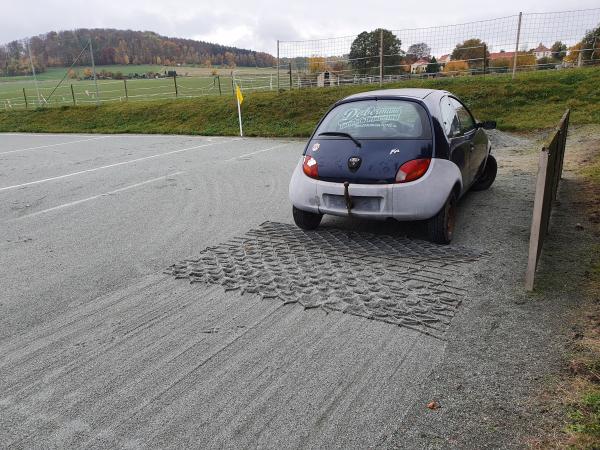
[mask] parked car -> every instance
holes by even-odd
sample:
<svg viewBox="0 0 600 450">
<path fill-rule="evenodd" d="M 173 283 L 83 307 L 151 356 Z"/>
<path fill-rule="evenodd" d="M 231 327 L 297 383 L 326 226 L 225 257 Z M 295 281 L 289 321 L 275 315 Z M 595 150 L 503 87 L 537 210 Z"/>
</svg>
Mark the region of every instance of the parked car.
<svg viewBox="0 0 600 450">
<path fill-rule="evenodd" d="M 308 142 L 290 181 L 289 194 L 293 207 L 294 222 L 301 228 L 311 230 L 317 228 L 324 214 L 380 219 L 392 218 L 401 221 L 426 220 L 429 238 L 434 242 L 445 244 L 450 242 L 454 233 L 457 200 L 470 189 L 483 190 L 491 186 L 496 176 L 497 167 L 485 129 L 493 129 L 497 125 L 494 121 L 477 122 L 467 107 L 455 96 L 447 91 L 426 89 L 387 89 L 356 94 L 337 102 L 322 118 Z"/>
</svg>

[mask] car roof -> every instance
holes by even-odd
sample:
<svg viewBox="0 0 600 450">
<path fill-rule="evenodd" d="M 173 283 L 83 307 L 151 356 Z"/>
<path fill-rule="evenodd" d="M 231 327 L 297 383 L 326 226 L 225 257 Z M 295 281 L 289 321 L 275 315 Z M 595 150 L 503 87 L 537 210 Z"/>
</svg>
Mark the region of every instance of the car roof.
<svg viewBox="0 0 600 450">
<path fill-rule="evenodd" d="M 363 98 L 384 97 L 393 97 L 404 98 L 409 97 L 419 99 L 424 99 L 432 93 L 444 94 L 448 94 L 448 92 L 442 90 L 418 88 L 404 88 L 400 89 L 385 89 L 363 92 L 346 97 L 341 102 L 349 100 L 355 100 Z"/>
</svg>

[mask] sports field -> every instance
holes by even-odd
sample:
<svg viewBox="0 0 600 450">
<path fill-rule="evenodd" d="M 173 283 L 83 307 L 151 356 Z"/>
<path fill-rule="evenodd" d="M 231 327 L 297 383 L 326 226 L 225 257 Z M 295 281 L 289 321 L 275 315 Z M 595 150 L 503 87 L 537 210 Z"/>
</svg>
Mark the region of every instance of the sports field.
<svg viewBox="0 0 600 450">
<path fill-rule="evenodd" d="M 37 77 L 37 87 L 32 77 L 0 77 L 0 109 L 4 110 L 29 108 L 44 104 L 57 105 L 90 104 L 100 102 L 156 100 L 180 97 L 187 98 L 209 95 L 226 95 L 232 93 L 232 73 L 238 83 L 244 90 L 268 90 L 276 88 L 275 70 L 268 68 L 214 68 L 185 66 L 181 67 L 150 65 L 121 65 L 119 66 L 97 66 L 97 73 L 104 71 L 115 73 L 120 72 L 124 75 L 132 74 L 161 73 L 172 70 L 177 71 L 178 76 L 176 81 L 172 78 L 113 80 L 98 80 L 98 96 L 93 80 L 82 80 L 66 78 L 60 83 L 66 72 L 67 68 L 51 68 Z M 80 75 L 85 68 L 78 68 Z"/>
</svg>

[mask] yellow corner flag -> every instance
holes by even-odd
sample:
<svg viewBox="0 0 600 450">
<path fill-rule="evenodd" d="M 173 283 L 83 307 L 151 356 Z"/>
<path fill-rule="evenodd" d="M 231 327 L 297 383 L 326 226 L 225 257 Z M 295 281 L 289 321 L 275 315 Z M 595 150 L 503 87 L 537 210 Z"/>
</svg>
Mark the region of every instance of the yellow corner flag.
<svg viewBox="0 0 600 450">
<path fill-rule="evenodd" d="M 237 100 L 240 105 L 243 103 L 243 96 L 240 87 L 236 85 L 236 94 Z"/>
<path fill-rule="evenodd" d="M 239 122 L 240 134 L 243 138 L 242 120 L 241 111 L 241 105 L 243 101 L 243 96 L 241 91 L 238 85 L 236 83 L 236 91 L 237 105 Z"/>
</svg>

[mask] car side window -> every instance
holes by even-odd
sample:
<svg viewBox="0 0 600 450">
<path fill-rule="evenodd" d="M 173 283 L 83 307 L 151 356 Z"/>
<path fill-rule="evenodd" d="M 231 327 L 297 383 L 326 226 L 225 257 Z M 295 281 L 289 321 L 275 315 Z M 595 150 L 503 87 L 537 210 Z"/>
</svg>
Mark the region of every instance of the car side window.
<svg viewBox="0 0 600 450">
<path fill-rule="evenodd" d="M 467 133 L 475 128 L 475 122 L 473 118 L 470 113 L 463 104 L 454 98 L 450 98 L 450 102 L 455 110 L 460 122 L 460 130 L 461 134 Z"/>
<path fill-rule="evenodd" d="M 450 102 L 449 97 L 443 97 L 440 104 L 441 112 L 443 123 L 444 131 L 448 137 L 453 137 L 460 133 L 460 124 L 455 109 Z"/>
</svg>

